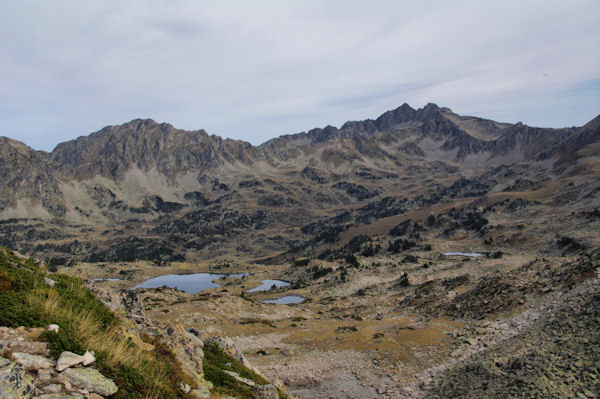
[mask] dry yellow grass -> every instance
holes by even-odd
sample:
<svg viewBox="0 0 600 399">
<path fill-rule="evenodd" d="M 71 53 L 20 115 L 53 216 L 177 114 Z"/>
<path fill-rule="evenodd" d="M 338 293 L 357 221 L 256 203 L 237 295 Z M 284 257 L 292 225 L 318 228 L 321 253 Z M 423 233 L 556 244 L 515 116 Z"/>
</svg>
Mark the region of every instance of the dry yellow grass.
<svg viewBox="0 0 600 399">
<path fill-rule="evenodd" d="M 48 315 L 59 319 L 74 320 L 76 338 L 86 346 L 95 351 L 101 351 L 106 353 L 107 357 L 106 361 L 108 365 L 113 366 L 120 363 L 136 368 L 142 365 L 145 361 L 149 360 L 143 350 L 136 345 L 131 345 L 128 338 L 118 326 L 109 328 L 107 331 L 94 316 L 92 310 L 85 310 L 81 311 L 66 306 L 59 296 L 57 291 L 49 290 L 38 290 L 33 292 L 28 298 L 30 305 L 38 307 Z"/>
</svg>

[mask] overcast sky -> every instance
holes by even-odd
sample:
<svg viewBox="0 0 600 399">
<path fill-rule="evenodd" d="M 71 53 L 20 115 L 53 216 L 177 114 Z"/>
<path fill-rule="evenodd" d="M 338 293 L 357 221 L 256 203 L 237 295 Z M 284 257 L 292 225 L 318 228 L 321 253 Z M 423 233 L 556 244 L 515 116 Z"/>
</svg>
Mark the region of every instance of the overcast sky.
<svg viewBox="0 0 600 399">
<path fill-rule="evenodd" d="M 24 1 L 0 0 L 0 135 L 23 141 L 36 149 L 51 150 L 57 143 L 137 118 L 149 118 L 185 129 L 205 129 L 210 133 L 258 144 L 272 137 L 355 120 L 373 118 L 406 102 L 417 109 L 431 101 L 459 112 L 507 122 L 521 121 L 530 125 L 548 127 L 582 125 L 600 113 L 600 1 L 347 1 L 106 1 Z"/>
</svg>

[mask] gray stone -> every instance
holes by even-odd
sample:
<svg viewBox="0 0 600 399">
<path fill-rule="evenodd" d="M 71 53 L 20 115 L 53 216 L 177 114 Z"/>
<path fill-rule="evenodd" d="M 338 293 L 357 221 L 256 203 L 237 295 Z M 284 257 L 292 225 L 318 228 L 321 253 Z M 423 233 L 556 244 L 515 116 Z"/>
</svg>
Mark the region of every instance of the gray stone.
<svg viewBox="0 0 600 399">
<path fill-rule="evenodd" d="M 68 368 L 60 374 L 67 379 L 71 384 L 73 386 L 87 390 L 90 392 L 94 392 L 104 396 L 108 396 L 112 395 L 118 391 L 118 388 L 112 380 L 107 378 L 95 369 L 89 368 Z"/>
<path fill-rule="evenodd" d="M 12 355 L 13 360 L 27 370 L 31 370 L 36 371 L 42 369 L 48 369 L 53 366 L 53 362 L 49 359 L 42 356 L 28 354 L 28 353 L 15 352 Z"/>
<path fill-rule="evenodd" d="M 43 381 L 49 381 L 52 377 L 52 373 L 50 369 L 39 369 L 37 373 L 38 377 L 38 380 Z"/>
</svg>

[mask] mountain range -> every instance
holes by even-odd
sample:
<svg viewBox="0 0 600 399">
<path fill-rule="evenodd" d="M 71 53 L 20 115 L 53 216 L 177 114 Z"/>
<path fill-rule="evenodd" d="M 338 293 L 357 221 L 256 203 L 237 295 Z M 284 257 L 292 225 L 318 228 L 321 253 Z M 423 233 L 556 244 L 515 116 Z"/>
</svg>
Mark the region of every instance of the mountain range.
<svg viewBox="0 0 600 399">
<path fill-rule="evenodd" d="M 16 140 L 0 137 L 0 244 L 31 254 L 51 254 L 62 261 L 76 260 L 103 261 L 146 259 L 159 262 L 240 254 L 257 259 L 313 254 L 327 247 L 344 245 L 350 237 L 349 231 L 384 228 L 387 218 L 419 210 L 425 216 L 439 212 L 440 206 L 458 206 L 466 199 L 526 197 L 557 208 L 569 203 L 570 210 L 596 205 L 600 190 L 600 115 L 582 127 L 556 129 L 531 127 L 521 123 L 511 124 L 458 114 L 432 104 L 416 110 L 405 104 L 372 120 L 346 122 L 339 128 L 330 126 L 272 139 L 256 147 L 244 141 L 219 138 L 202 130 L 188 131 L 147 119 L 106 127 L 95 133 L 59 144 L 52 152 L 37 151 Z"/>
</svg>

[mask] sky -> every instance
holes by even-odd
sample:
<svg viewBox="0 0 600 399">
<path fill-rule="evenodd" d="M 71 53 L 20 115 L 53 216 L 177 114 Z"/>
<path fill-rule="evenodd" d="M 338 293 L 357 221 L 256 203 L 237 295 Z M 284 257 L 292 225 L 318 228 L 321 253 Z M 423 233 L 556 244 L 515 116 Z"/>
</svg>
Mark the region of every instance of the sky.
<svg viewBox="0 0 600 399">
<path fill-rule="evenodd" d="M 346 121 L 373 118 L 406 102 L 416 109 L 432 102 L 461 114 L 544 127 L 582 126 L 600 112 L 600 1 L 524 1 L 431 1 L 340 0 L 318 1 L 151 0 L 143 1 L 81 0 L 0 1 L 0 135 L 17 139 L 36 149 L 50 151 L 57 143 L 138 118 L 149 118 L 184 129 L 203 129 L 212 134 L 259 144 L 271 138 L 329 125 L 340 126 Z"/>
</svg>

